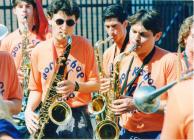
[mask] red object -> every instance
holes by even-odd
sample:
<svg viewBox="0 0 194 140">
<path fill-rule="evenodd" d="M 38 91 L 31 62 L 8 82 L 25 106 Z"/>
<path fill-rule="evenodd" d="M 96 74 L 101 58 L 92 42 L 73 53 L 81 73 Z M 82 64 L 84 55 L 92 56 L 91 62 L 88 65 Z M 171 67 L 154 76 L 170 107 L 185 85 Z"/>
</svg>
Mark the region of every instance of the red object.
<svg viewBox="0 0 194 140">
<path fill-rule="evenodd" d="M 36 4 L 36 9 L 34 18 L 35 24 L 37 27 L 36 31 L 37 33 L 37 38 L 41 40 L 45 40 L 45 36 L 48 31 L 48 22 L 43 10 L 42 4 L 42 0 L 35 0 Z"/>
</svg>

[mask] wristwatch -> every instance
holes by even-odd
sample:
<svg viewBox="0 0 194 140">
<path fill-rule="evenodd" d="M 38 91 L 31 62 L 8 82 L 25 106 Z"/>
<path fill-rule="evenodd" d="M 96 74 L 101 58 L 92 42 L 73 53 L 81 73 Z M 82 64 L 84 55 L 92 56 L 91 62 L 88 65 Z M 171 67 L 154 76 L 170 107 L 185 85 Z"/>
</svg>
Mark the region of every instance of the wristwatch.
<svg viewBox="0 0 194 140">
<path fill-rule="evenodd" d="M 78 91 L 80 87 L 79 86 L 78 82 L 76 80 L 75 82 L 75 87 L 74 91 Z"/>
</svg>

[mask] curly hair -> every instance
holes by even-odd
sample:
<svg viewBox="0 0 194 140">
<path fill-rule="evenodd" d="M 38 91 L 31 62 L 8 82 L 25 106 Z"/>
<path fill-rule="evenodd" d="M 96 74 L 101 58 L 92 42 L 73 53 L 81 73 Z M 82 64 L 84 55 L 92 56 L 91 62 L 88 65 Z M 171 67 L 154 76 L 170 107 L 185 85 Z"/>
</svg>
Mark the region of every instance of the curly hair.
<svg viewBox="0 0 194 140">
<path fill-rule="evenodd" d="M 180 28 L 178 36 L 178 44 L 182 47 L 184 48 L 185 46 L 184 38 L 185 40 L 188 36 L 190 32 L 191 28 L 194 23 L 194 14 L 193 16 L 187 17 L 183 22 Z"/>
</svg>

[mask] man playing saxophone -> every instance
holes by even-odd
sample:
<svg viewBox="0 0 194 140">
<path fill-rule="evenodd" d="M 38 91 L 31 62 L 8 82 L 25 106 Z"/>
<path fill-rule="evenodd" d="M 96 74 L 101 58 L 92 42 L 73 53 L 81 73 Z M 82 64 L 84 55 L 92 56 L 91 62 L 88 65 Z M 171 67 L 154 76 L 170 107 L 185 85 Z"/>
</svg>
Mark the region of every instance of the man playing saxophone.
<svg viewBox="0 0 194 140">
<path fill-rule="evenodd" d="M 135 138 L 142 139 L 153 139 L 157 138 L 161 131 L 163 123 L 164 116 L 163 111 L 167 96 L 164 93 L 161 98 L 161 105 L 158 111 L 154 113 L 150 114 L 143 113 L 139 111 L 135 106 L 133 102 L 133 95 L 139 87 L 148 85 L 153 87 L 158 88 L 162 87 L 170 82 L 175 80 L 177 75 L 176 70 L 177 60 L 176 55 L 173 54 L 156 46 L 155 44 L 160 38 L 162 34 L 161 18 L 158 12 L 151 10 L 139 10 L 133 15 L 129 18 L 129 22 L 131 26 L 130 33 L 130 40 L 129 47 L 136 45 L 137 47 L 135 51 L 126 57 L 123 58 L 120 65 L 120 78 L 121 86 L 127 79 L 127 86 L 125 87 L 124 94 L 119 99 L 115 100 L 111 106 L 111 110 L 118 114 L 121 114 L 120 124 L 122 128 L 120 134 L 120 138 L 123 139 Z M 134 58 L 132 65 L 130 66 L 130 61 L 131 63 L 133 56 Z M 127 73 L 129 65 L 131 70 Z"/>
<path fill-rule="evenodd" d="M 103 12 L 103 17 L 105 28 L 108 34 L 108 36 L 112 37 L 114 44 L 104 52 L 103 57 L 103 68 L 105 75 L 105 76 L 101 78 L 101 85 L 100 89 L 101 93 L 106 92 L 109 90 L 110 86 L 110 78 L 109 78 L 113 69 L 113 62 L 115 57 L 119 54 L 127 50 L 127 48 L 126 47 L 129 40 L 128 28 L 127 14 L 126 12 L 121 5 L 115 4 L 116 5 L 111 5 L 106 8 Z"/>
<path fill-rule="evenodd" d="M 95 63 L 94 51 L 91 44 L 86 38 L 79 36 L 73 34 L 77 21 L 80 15 L 80 11 L 78 6 L 75 2 L 68 0 L 53 0 L 49 6 L 48 11 L 52 27 L 52 38 L 41 43 L 32 51 L 31 58 L 32 66 L 29 85 L 30 93 L 26 110 L 25 114 L 26 124 L 29 131 L 32 134 L 36 132 L 38 128 L 39 120 L 39 116 L 34 112 L 37 108 L 44 99 L 46 95 L 48 89 L 56 89 L 57 95 L 62 95 L 62 101 L 67 103 L 71 107 L 72 113 L 72 117 L 70 121 L 65 124 L 59 126 L 55 124 L 50 121 L 46 125 L 44 131 L 44 138 L 80 138 L 84 139 L 93 137 L 93 132 L 89 116 L 86 111 L 87 105 L 91 100 L 91 92 L 99 90 L 98 72 L 96 62 Z M 68 57 L 66 61 L 67 66 L 66 67 L 65 76 L 62 81 L 54 81 L 58 84 L 54 87 L 49 87 L 49 83 L 53 80 L 52 77 L 56 68 L 59 64 L 56 63 L 59 56 L 63 55 L 66 48 L 68 36 L 72 38 L 71 49 Z M 74 97 L 68 98 L 73 92 Z M 58 111 L 55 115 L 60 115 Z"/>
<path fill-rule="evenodd" d="M 2 40 L 1 49 L 1 50 L 6 51 L 10 53 L 14 59 L 19 80 L 22 86 L 24 92 L 24 96 L 22 100 L 22 109 L 21 113 L 16 116 L 14 116 L 19 130 L 20 130 L 25 133 L 23 133 L 24 138 L 27 138 L 28 136 L 27 130 L 25 126 L 24 116 L 24 112 L 29 92 L 28 89 L 28 83 L 30 67 L 30 54 L 32 50 L 36 45 L 38 43 L 46 38 L 48 24 L 46 19 L 44 15 L 40 0 L 13 0 L 12 2 L 13 8 L 13 12 L 16 16 L 19 28 L 17 29 Z"/>
</svg>

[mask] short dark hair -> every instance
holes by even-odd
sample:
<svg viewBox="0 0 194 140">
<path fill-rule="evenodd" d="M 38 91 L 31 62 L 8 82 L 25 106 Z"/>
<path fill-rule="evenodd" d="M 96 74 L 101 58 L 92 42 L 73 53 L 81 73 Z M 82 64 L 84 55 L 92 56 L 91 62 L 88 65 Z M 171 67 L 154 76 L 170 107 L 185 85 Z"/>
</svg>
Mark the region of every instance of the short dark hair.
<svg viewBox="0 0 194 140">
<path fill-rule="evenodd" d="M 66 15 L 67 14 L 69 16 L 75 15 L 76 19 L 78 19 L 80 15 L 80 11 L 79 7 L 76 2 L 75 2 L 71 0 L 52 0 L 52 1 L 47 10 L 47 14 L 52 18 L 54 14 L 58 13 L 60 11 L 64 11 Z"/>
<path fill-rule="evenodd" d="M 107 20 L 105 19 L 113 18 L 117 18 L 119 22 L 123 23 L 126 19 L 127 21 L 127 13 L 122 6 L 118 4 L 113 4 L 115 5 L 111 5 L 106 8 L 103 12 L 103 21 Z"/>
<path fill-rule="evenodd" d="M 160 15 L 159 12 L 158 12 L 154 10 L 148 10 L 142 9 L 138 11 L 133 15 L 128 18 L 129 24 L 132 25 L 137 24 L 135 23 L 139 22 L 146 28 L 144 29 L 151 30 L 154 35 L 157 33 L 162 31 L 162 20 Z"/>
<path fill-rule="evenodd" d="M 35 0 L 12 0 L 12 3 L 13 7 L 16 7 L 18 3 L 22 1 L 27 3 L 32 4 L 32 5 L 35 9 L 36 5 L 36 4 Z"/>
</svg>

